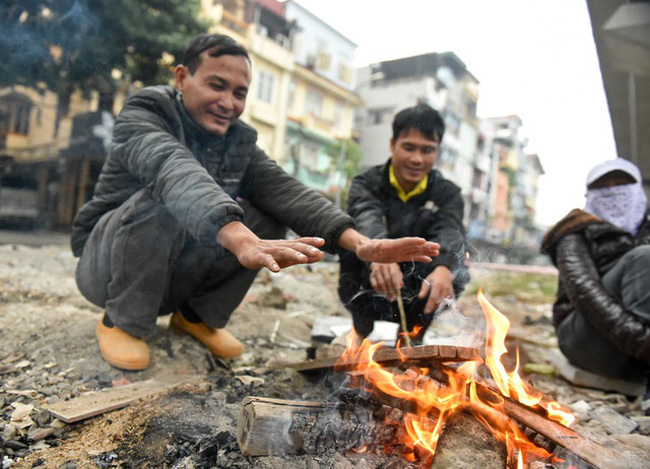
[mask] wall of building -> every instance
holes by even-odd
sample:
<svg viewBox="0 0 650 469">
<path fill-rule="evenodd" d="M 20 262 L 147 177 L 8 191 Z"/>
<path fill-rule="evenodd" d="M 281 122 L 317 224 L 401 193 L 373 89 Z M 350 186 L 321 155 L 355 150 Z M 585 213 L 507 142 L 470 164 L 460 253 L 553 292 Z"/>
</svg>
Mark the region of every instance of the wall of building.
<svg viewBox="0 0 650 469">
<path fill-rule="evenodd" d="M 350 40 L 294 1 L 290 0 L 286 4 L 285 17 L 290 21 L 296 21 L 300 30 L 292 37 L 293 49 L 296 61 L 300 64 L 313 69 L 318 73 L 340 86 L 349 90 L 353 89 L 355 81 L 355 70 L 353 66 L 354 53 L 357 45 Z"/>
</svg>

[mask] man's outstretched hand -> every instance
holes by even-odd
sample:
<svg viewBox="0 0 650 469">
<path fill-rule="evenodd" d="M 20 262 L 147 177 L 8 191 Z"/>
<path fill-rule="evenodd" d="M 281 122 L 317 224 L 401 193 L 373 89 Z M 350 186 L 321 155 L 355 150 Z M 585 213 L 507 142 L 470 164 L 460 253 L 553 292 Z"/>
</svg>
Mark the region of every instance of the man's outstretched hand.
<svg viewBox="0 0 650 469">
<path fill-rule="evenodd" d="M 319 248 L 324 245 L 324 239 L 315 237 L 304 237 L 291 240 L 267 240 L 261 239 L 240 222 L 231 222 L 222 227 L 218 235 L 218 240 L 223 246 L 234 254 L 242 265 L 249 269 L 259 269 L 265 267 L 274 272 L 278 272 L 283 268 L 293 265 L 314 263 L 323 259 L 324 254 Z"/>
<path fill-rule="evenodd" d="M 237 221 L 223 225 L 217 236 L 217 241 L 236 256 L 239 262 L 246 268 L 255 269 L 265 267 L 274 272 L 291 265 L 315 263 L 323 259 L 324 253 L 318 249 L 324 245 L 324 239 L 316 237 L 304 237 L 291 240 L 262 240 L 242 223 Z M 339 246 L 352 251 L 362 260 L 370 263 L 428 262 L 439 253 L 439 245 L 421 238 L 411 237 L 396 239 L 370 239 L 350 227 L 344 231 L 339 239 Z"/>
<path fill-rule="evenodd" d="M 394 263 L 414 261 L 421 262 L 431 262 L 432 258 L 439 254 L 439 244 L 427 241 L 423 238 L 411 237 L 405 237 L 397 239 L 367 239 L 359 243 L 354 251 L 359 259 L 367 262 L 384 263 Z"/>
</svg>

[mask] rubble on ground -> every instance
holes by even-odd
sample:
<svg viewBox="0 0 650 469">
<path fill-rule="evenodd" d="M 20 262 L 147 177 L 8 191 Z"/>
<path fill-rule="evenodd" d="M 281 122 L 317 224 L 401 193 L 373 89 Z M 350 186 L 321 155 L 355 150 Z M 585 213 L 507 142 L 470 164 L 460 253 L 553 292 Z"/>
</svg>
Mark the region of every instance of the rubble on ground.
<svg viewBox="0 0 650 469">
<path fill-rule="evenodd" d="M 155 334 L 147 340 L 152 349 L 152 366 L 144 372 L 126 372 L 109 367 L 100 357 L 93 330 L 102 312 L 80 296 L 73 281 L 76 262 L 64 245 L 33 248 L 22 246 L 0 246 L 0 468 L 45 467 L 142 467 L 207 468 L 218 467 L 311 468 L 332 467 L 410 467 L 400 455 L 365 453 L 341 454 L 335 452 L 309 456 L 272 456 L 249 458 L 242 456 L 236 441 L 236 421 L 242 399 L 250 395 L 287 399 L 326 400 L 332 390 L 319 381 L 278 365 L 306 360 L 307 349 L 312 345 L 311 330 L 318 317 L 349 317 L 336 296 L 337 265 L 332 263 L 290 268 L 278 274 L 261 275 L 228 326 L 247 346 L 243 356 L 225 365 L 208 357 L 203 347 L 188 337 L 176 336 L 166 329 L 169 317 L 160 317 Z M 467 323 L 479 328 L 482 316 L 474 294 L 481 284 L 487 297 L 514 323 L 507 346 L 512 350 L 519 345 L 522 365 L 536 388 L 571 409 L 578 419 L 572 427 L 582 435 L 621 453 L 631 461 L 647 457 L 650 446 L 650 418 L 642 413 L 639 398 L 572 385 L 561 376 L 551 357 L 558 350 L 550 321 L 552 296 L 548 290 L 557 280 L 546 272 L 509 272 L 486 270 L 473 270 L 473 282 L 455 307 L 468 321 L 455 321 L 451 315 L 441 315 L 432 332 L 433 337 L 469 337 Z M 125 385 L 176 372 L 206 377 L 200 383 L 177 388 L 165 395 L 140 401 L 128 407 L 69 425 L 53 417 L 44 407 L 88 393 Z M 446 443 L 456 455 L 456 467 L 491 468 L 488 456 L 481 457 L 466 439 L 454 446 L 451 436 Z M 433 467 L 445 467 L 449 462 L 442 450 Z M 487 438 L 490 434 L 478 427 L 475 434 Z"/>
</svg>

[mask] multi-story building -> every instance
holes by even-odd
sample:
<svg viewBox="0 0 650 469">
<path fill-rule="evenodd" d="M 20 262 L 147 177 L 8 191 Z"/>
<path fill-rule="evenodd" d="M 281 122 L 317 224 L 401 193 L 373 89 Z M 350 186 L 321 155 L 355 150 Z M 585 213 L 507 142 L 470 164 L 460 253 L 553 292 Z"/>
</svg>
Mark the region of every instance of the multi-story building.
<svg viewBox="0 0 650 469">
<path fill-rule="evenodd" d="M 514 245 L 535 250 L 539 240 L 539 230 L 534 224 L 538 183 L 539 177 L 545 173 L 537 154 L 526 154 L 527 139 L 522 135 L 522 121 L 517 115 L 482 119 L 481 128 L 481 151 L 476 162 L 483 159 L 490 170 L 493 182 L 485 187 L 488 204 L 472 204 L 472 210 L 476 210 L 477 219 L 483 220 L 486 240 L 500 244 Z"/>
<path fill-rule="evenodd" d="M 502 202 L 496 200 L 497 186 L 507 184 L 507 178 L 504 180 L 499 178 L 498 167 L 499 159 L 493 145 L 495 129 L 490 120 L 481 120 L 479 127 L 479 136 L 477 142 L 477 147 L 472 188 L 469 199 L 468 237 L 475 239 L 486 239 L 496 208 L 505 206 Z M 507 194 L 507 190 L 499 189 L 499 194 Z"/>
<path fill-rule="evenodd" d="M 340 167 L 341 158 L 331 156 L 331 149 L 338 140 L 345 159 L 345 145 L 353 136 L 353 124 L 354 110 L 361 102 L 354 92 L 355 72 L 351 62 L 357 45 L 293 0 L 286 3 L 286 18 L 298 27 L 291 41 L 295 59 L 295 65 L 289 88 L 286 128 L 285 153 L 289 158 L 283 162 L 286 170 L 308 185 L 328 194 L 335 195 L 341 191 L 346 182 Z"/>
<path fill-rule="evenodd" d="M 293 54 L 290 47 L 290 39 L 295 27 L 284 18 L 284 5 L 274 0 L 228 0 L 216 2 L 212 0 L 202 0 L 202 10 L 207 19 L 213 24 L 209 31 L 231 36 L 248 49 L 252 67 L 252 78 L 246 107 L 241 119 L 252 125 L 258 131 L 258 144 L 270 157 L 282 162 L 284 156 L 284 149 L 286 114 L 289 84 L 293 72 L 294 64 Z"/>
<path fill-rule="evenodd" d="M 214 24 L 213 31 L 230 35 L 248 48 L 253 66 L 252 91 L 242 118 L 258 129 L 258 144 L 290 173 L 306 184 L 333 196 L 345 182 L 333 164 L 329 149 L 335 142 L 349 140 L 352 135 L 353 109 L 361 103 L 353 91 L 354 71 L 351 64 L 356 45 L 296 2 L 279 2 L 275 0 L 237 0 L 214 2 L 210 0 L 203 0 L 203 7 Z"/>
<path fill-rule="evenodd" d="M 72 131 L 75 116 L 96 113 L 99 100 L 95 92 L 88 99 L 78 92 L 71 94 L 66 110 L 62 109 L 57 95 L 44 87 L 32 88 L 19 85 L 0 88 L 0 221 L 52 227 L 70 223 L 77 200 L 84 201 L 85 191 L 79 189 L 78 181 L 90 172 L 90 165 L 74 167 L 62 174 L 61 165 L 66 163 L 60 159 L 60 152 L 74 143 Z"/>
<path fill-rule="evenodd" d="M 356 91 L 366 104 L 357 114 L 356 122 L 360 135 L 360 142 L 363 153 L 363 166 L 367 167 L 385 162 L 389 155 L 389 141 L 392 135 L 391 126 L 394 115 L 401 109 L 421 103 L 428 104 L 440 112 L 445 120 L 446 129 L 436 166 L 447 177 L 460 186 L 466 202 L 466 215 L 469 215 L 469 202 L 474 176 L 474 161 L 477 143 L 479 122 L 476 116 L 478 96 L 478 81 L 467 69 L 464 63 L 452 52 L 432 53 L 377 63 L 359 70 L 359 83 Z"/>
</svg>

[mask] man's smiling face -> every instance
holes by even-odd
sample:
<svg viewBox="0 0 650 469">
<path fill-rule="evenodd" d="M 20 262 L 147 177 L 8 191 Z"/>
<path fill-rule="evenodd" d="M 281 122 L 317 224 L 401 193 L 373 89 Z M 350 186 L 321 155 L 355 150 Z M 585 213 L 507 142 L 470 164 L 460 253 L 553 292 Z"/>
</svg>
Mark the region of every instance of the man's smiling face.
<svg viewBox="0 0 650 469">
<path fill-rule="evenodd" d="M 439 139 L 431 140 L 423 134 L 418 129 L 411 129 L 398 136 L 397 140 L 390 139 L 390 147 L 392 154 L 392 163 L 394 172 L 399 185 L 407 192 L 413 190 L 422 179 L 427 176 L 436 161 L 439 151 Z"/>
<path fill-rule="evenodd" d="M 230 126 L 243 113 L 250 82 L 250 64 L 245 56 L 225 55 L 217 57 L 210 57 L 207 50 L 201 54 L 201 61 L 193 75 L 185 65 L 178 65 L 175 70 L 175 78 L 177 87 L 182 93 L 184 106 L 193 121 L 205 131 L 213 134 L 224 135 Z"/>
</svg>

